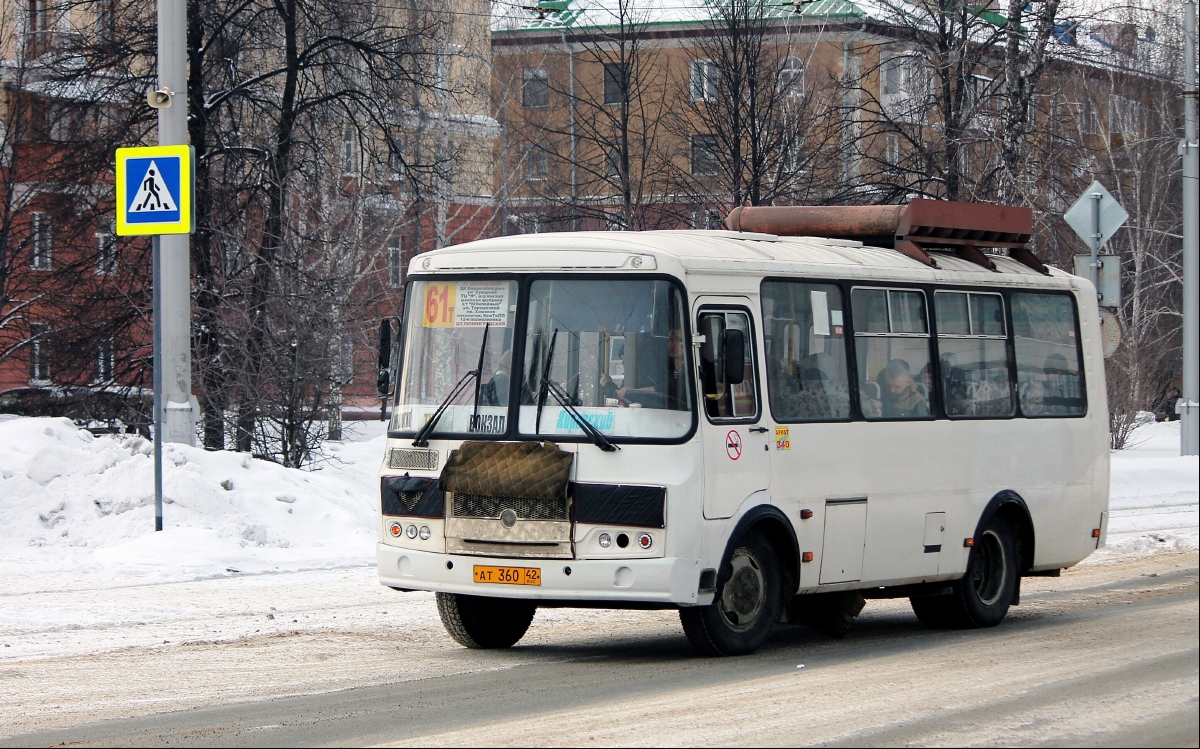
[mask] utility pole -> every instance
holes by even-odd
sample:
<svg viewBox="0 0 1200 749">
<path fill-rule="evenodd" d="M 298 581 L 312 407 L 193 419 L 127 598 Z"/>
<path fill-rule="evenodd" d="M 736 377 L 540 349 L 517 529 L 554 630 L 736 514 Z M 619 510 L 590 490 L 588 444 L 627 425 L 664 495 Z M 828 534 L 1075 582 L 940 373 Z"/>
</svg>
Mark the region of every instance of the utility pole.
<svg viewBox="0 0 1200 749">
<path fill-rule="evenodd" d="M 1198 343 L 1200 310 L 1198 310 L 1198 265 L 1200 261 L 1198 208 L 1200 172 L 1200 147 L 1197 130 L 1197 0 L 1184 0 L 1185 32 L 1184 72 L 1185 124 L 1184 140 L 1181 144 L 1180 151 L 1183 158 L 1183 322 L 1182 337 L 1183 359 L 1181 400 L 1178 407 L 1181 418 L 1181 455 L 1197 455 L 1200 451 L 1200 388 L 1198 384 Z"/>
<path fill-rule="evenodd" d="M 162 413 L 158 414 L 163 423 L 163 440 L 194 445 L 198 406 L 191 389 L 190 248 L 188 234 L 173 234 L 159 237 L 161 300 L 160 319 L 156 320 L 161 326 L 161 353 Z M 186 0 L 157 0 L 159 89 L 168 89 L 172 94 L 168 105 L 158 109 L 159 145 L 188 145 L 187 104 Z"/>
</svg>

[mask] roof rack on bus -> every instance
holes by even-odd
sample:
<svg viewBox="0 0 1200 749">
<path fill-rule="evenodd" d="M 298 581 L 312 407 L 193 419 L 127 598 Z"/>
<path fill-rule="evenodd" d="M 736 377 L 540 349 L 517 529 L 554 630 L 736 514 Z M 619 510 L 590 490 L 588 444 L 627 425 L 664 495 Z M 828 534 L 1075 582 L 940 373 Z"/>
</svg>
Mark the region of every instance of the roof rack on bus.
<svg viewBox="0 0 1200 749">
<path fill-rule="evenodd" d="M 904 205 L 854 206 L 749 206 L 733 208 L 724 223 L 729 230 L 766 233 L 784 236 L 812 236 L 861 241 L 865 245 L 894 249 L 930 267 L 939 267 L 929 249 L 952 252 L 964 259 L 994 271 L 997 265 L 979 248 L 1005 248 L 1011 258 L 1045 275 L 1050 271 L 1027 246 L 1032 234 L 1032 212 L 1031 208 L 923 199 L 915 199 Z"/>
</svg>

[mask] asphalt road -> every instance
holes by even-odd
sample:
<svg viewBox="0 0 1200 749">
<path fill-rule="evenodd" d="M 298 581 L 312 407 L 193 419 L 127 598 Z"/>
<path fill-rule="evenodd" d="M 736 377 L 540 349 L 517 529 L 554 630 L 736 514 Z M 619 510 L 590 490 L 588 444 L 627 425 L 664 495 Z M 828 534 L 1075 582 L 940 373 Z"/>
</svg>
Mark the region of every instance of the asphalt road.
<svg viewBox="0 0 1200 749">
<path fill-rule="evenodd" d="M 590 612 L 586 618 L 544 617 L 529 645 L 485 654 L 450 648 L 437 636 L 383 642 L 347 639 L 321 663 L 353 673 L 370 659 L 404 656 L 404 673 L 364 681 L 365 686 L 327 691 L 316 681 L 310 693 L 240 699 L 236 683 L 248 660 L 287 657 L 286 651 L 241 642 L 204 644 L 194 663 L 221 660 L 235 665 L 210 672 L 234 688 L 204 699 L 209 706 L 177 710 L 190 686 L 181 686 L 179 697 L 78 714 L 53 730 L 18 733 L 0 727 L 0 746 L 79 744 L 160 746 L 427 745 L 938 745 L 1198 746 L 1200 581 L 1195 551 L 1140 558 L 1068 572 L 1062 578 L 1026 580 L 1021 604 L 1000 627 L 987 631 L 941 632 L 923 629 L 903 601 L 872 601 L 846 638 L 835 642 L 802 627 L 779 627 L 768 646 L 751 657 L 720 659 L 694 658 L 671 615 L 660 612 Z M 103 662 L 110 679 L 135 679 L 137 672 L 121 665 L 141 656 L 133 651 Z M 192 685 L 181 673 L 160 675 L 163 684 Z M 323 646 L 314 640 L 295 643 L 295 654 Z M 160 654 L 159 670 L 185 667 Z M 101 721 L 106 713 L 132 716 Z"/>
</svg>

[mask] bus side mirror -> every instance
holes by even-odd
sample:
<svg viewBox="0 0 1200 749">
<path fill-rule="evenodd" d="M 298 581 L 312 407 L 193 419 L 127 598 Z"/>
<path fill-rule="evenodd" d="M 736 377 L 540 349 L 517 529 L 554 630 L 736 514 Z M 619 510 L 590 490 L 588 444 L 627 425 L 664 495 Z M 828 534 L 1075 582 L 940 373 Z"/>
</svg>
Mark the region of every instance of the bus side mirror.
<svg viewBox="0 0 1200 749">
<path fill-rule="evenodd" d="M 386 397 L 390 389 L 390 359 L 392 344 L 391 318 L 383 318 L 380 324 L 379 335 L 378 370 L 377 389 L 381 397 Z"/>
<path fill-rule="evenodd" d="M 741 330 L 731 329 L 726 329 L 724 333 L 724 348 L 725 382 L 730 385 L 740 384 L 744 381 L 745 371 L 745 336 Z"/>
</svg>

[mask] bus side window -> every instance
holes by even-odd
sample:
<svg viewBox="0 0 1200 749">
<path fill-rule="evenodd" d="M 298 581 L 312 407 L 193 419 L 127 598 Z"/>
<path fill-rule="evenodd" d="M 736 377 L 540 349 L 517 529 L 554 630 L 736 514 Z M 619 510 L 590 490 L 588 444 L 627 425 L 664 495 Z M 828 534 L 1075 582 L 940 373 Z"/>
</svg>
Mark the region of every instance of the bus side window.
<svg viewBox="0 0 1200 749">
<path fill-rule="evenodd" d="M 989 293 L 936 291 L 934 295 L 938 340 L 938 352 L 944 402 L 947 415 L 951 417 L 1006 417 L 1012 415 L 1014 407 L 1008 358 L 1003 301 L 1001 294 Z"/>
<path fill-rule="evenodd" d="M 918 290 L 869 288 L 856 287 L 851 291 L 861 409 L 867 419 L 902 419 L 925 418 L 931 415 L 931 402 L 934 396 L 930 371 L 930 340 L 925 295 Z"/>
<path fill-rule="evenodd" d="M 758 414 L 753 349 L 753 339 L 749 317 L 745 312 L 712 311 L 702 313 L 699 318 L 699 329 L 705 340 L 699 359 L 699 378 L 705 411 L 710 420 L 741 419 L 754 419 Z M 743 342 L 742 381 L 735 383 L 726 381 L 727 364 L 724 344 L 727 330 L 740 331 Z"/>
<path fill-rule="evenodd" d="M 761 286 L 766 358 L 766 373 L 771 411 L 777 421 L 785 422 L 841 420 L 850 417 L 850 401 L 841 289 L 835 285 L 788 282 L 766 282 Z"/>
<path fill-rule="evenodd" d="M 1080 416 L 1086 413 L 1086 399 L 1083 386 L 1076 334 L 1077 320 L 1075 308 L 1069 295 L 1061 294 L 1034 293 L 1014 293 L 1011 298 L 1020 405 L 1025 416 Z"/>
</svg>

